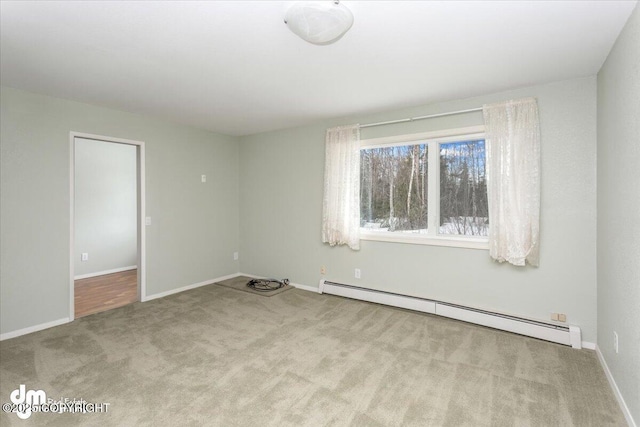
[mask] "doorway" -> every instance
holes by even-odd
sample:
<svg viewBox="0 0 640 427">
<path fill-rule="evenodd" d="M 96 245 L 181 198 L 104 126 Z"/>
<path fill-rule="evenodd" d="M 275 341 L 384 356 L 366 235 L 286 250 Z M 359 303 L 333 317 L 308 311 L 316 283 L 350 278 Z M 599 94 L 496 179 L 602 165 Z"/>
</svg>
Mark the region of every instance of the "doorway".
<svg viewBox="0 0 640 427">
<path fill-rule="evenodd" d="M 70 282 L 70 319 L 100 312 L 143 300 L 145 293 L 144 196 L 144 142 L 72 132 L 70 136 L 71 150 L 71 185 Z"/>
</svg>

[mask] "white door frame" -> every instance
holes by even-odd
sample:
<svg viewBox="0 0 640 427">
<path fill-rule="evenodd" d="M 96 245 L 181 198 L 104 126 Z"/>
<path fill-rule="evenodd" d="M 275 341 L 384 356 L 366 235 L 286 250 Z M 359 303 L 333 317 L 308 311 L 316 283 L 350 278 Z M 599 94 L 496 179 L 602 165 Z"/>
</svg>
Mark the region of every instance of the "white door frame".
<svg viewBox="0 0 640 427">
<path fill-rule="evenodd" d="M 144 301 L 146 298 L 146 265 L 145 261 L 146 257 L 145 238 L 145 142 L 78 132 L 71 131 L 70 134 L 70 271 L 70 279 L 69 320 L 73 321 L 75 317 L 75 304 L 74 299 L 75 295 L 74 282 L 75 271 L 74 267 L 75 261 L 75 151 L 75 138 L 81 138 L 107 142 L 132 145 L 136 146 L 137 158 L 137 211 L 138 215 L 137 238 L 137 265 L 138 271 L 137 278 L 138 284 L 137 288 L 138 296 L 138 301 Z"/>
</svg>

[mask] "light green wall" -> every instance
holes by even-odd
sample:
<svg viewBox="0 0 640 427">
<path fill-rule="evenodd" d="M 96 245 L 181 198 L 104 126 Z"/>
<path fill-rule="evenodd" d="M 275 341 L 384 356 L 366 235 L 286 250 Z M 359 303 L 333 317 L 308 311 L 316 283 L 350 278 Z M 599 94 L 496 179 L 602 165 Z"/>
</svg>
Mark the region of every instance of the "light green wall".
<svg viewBox="0 0 640 427">
<path fill-rule="evenodd" d="M 75 193 L 74 204 L 75 276 L 102 272 L 120 268 L 135 266 L 137 261 L 137 148 L 133 145 L 106 142 L 75 137 L 75 152 L 74 169 Z M 80 253 L 88 253 L 89 257 L 87 261 L 81 261 Z"/>
<path fill-rule="evenodd" d="M 598 75 L 598 233 L 597 237 L 598 297 L 598 345 L 636 423 L 640 422 L 640 177 L 640 7 L 636 6 Z M 619 354 L 613 350 L 613 331 L 619 334 Z"/>
<path fill-rule="evenodd" d="M 146 145 L 146 192 L 147 214 L 154 222 L 147 229 L 147 294 L 151 295 L 237 272 L 237 263 L 232 260 L 232 252 L 238 250 L 238 148 L 237 139 L 133 114 L 30 93 L 2 86 L 1 99 L 1 172 L 0 213 L 1 244 L 0 331 L 4 333 L 69 317 L 70 150 L 69 132 L 74 131 L 144 141 Z M 207 184 L 200 183 L 200 174 L 207 174 Z"/>
<path fill-rule="evenodd" d="M 327 121 L 311 126 L 241 137 L 240 160 L 242 167 L 240 175 L 241 272 L 288 279 L 295 283 L 317 287 L 321 265 L 327 266 L 327 280 L 452 302 L 546 320 L 552 312 L 566 313 L 568 322 L 582 327 L 584 341 L 596 342 L 596 81 L 595 76 L 416 108 Z M 359 253 L 344 247 L 330 247 L 321 243 L 321 221 L 324 157 L 324 134 L 327 127 L 358 122 L 365 123 L 477 107 L 483 104 L 528 96 L 538 97 L 542 136 L 541 259 L 539 268 L 520 268 L 491 262 L 487 250 L 481 250 L 363 241 Z M 482 124 L 482 113 L 469 114 L 362 130 L 362 139 L 374 137 Z M 354 279 L 354 268 L 362 269 L 362 280 Z"/>
<path fill-rule="evenodd" d="M 317 287 L 320 265 L 327 265 L 329 280 L 448 301 L 547 320 L 550 312 L 565 312 L 570 323 L 581 325 L 585 341 L 596 340 L 595 225 L 596 78 L 585 78 L 468 99 L 391 112 L 327 121 L 310 126 L 239 138 L 226 137 L 141 116 L 10 89 L 2 88 L 2 333 L 63 318 L 68 316 L 69 248 L 69 130 L 146 141 L 147 157 L 147 212 L 154 224 L 147 228 L 147 286 L 149 295 L 238 272 L 289 278 L 294 282 Z M 541 267 L 522 269 L 490 262 L 486 251 L 362 241 L 362 251 L 328 247 L 320 243 L 325 128 L 340 124 L 384 120 L 475 107 L 483 103 L 535 95 L 539 100 L 542 132 L 542 234 Z M 363 138 L 472 125 L 483 123 L 480 112 L 466 115 L 363 130 Z M 230 255 L 240 247 L 240 270 Z M 362 280 L 353 280 L 353 268 L 362 268 Z M 201 173 L 209 175 L 207 185 L 199 182 Z"/>
</svg>

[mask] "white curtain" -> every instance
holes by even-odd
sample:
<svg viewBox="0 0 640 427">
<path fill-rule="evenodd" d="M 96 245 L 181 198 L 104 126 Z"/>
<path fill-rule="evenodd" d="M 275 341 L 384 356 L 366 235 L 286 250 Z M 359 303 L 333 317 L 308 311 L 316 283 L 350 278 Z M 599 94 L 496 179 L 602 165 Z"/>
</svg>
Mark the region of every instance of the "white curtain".
<svg viewBox="0 0 640 427">
<path fill-rule="evenodd" d="M 486 167 L 489 213 L 489 240 L 490 256 L 501 263 L 505 261 L 518 266 L 524 266 L 526 262 L 534 266 L 539 266 L 540 169 L 540 135 L 537 103 L 534 97 L 483 106 L 484 119 L 486 132 Z"/>
<path fill-rule="evenodd" d="M 345 244 L 355 250 L 359 250 L 360 208 L 359 204 L 360 192 L 360 149 L 359 142 L 360 138 L 359 125 L 347 125 L 326 130 L 326 146 L 324 184 L 323 215 L 322 241 L 332 246 Z"/>
</svg>

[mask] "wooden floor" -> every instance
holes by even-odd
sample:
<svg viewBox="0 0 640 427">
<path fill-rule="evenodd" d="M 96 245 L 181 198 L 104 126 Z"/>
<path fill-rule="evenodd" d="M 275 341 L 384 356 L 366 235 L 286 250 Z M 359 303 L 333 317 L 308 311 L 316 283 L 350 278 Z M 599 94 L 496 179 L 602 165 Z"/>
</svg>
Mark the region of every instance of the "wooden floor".
<svg viewBox="0 0 640 427">
<path fill-rule="evenodd" d="M 137 269 L 127 271 L 83 279 L 76 280 L 74 284 L 75 294 L 75 318 L 81 317 L 100 312 L 123 306 L 137 301 Z"/>
</svg>

